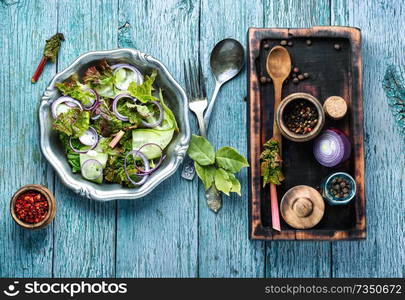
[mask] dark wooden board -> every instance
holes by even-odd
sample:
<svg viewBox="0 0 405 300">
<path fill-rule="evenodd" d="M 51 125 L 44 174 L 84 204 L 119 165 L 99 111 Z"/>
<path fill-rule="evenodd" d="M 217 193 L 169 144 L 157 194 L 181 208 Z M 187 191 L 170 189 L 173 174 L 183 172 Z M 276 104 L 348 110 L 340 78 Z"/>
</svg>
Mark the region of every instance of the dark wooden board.
<svg viewBox="0 0 405 300">
<path fill-rule="evenodd" d="M 364 178 L 364 155 L 361 56 L 361 34 L 358 28 L 323 26 L 303 29 L 278 29 L 250 28 L 248 32 L 248 134 L 248 144 L 250 165 L 249 180 L 249 213 L 250 221 L 249 235 L 251 239 L 276 240 L 341 240 L 362 239 L 366 237 Z M 293 65 L 310 74 L 310 78 L 296 85 L 289 79 L 283 87 L 282 98 L 294 92 L 305 92 L 314 96 L 322 103 L 331 95 L 341 96 L 348 102 L 349 110 L 345 118 L 338 121 L 327 120 L 324 128 L 334 127 L 342 130 L 348 135 L 352 145 L 352 153 L 350 159 L 344 163 L 333 168 L 326 168 L 317 163 L 312 153 L 312 141 L 304 143 L 294 143 L 283 138 L 283 171 L 286 179 L 278 188 L 279 202 L 287 190 L 296 185 L 305 184 L 318 189 L 321 182 L 330 174 L 341 170 L 352 175 L 356 181 L 357 195 L 348 205 L 334 206 L 326 205 L 324 217 L 318 225 L 309 230 L 297 230 L 287 225 L 281 217 L 281 232 L 271 229 L 271 218 L 269 192 L 269 187 L 262 188 L 259 157 L 263 143 L 272 136 L 274 97 L 273 84 L 260 84 L 260 76 L 268 76 L 265 70 L 265 61 L 270 49 L 284 39 L 294 42 L 292 47 L 286 46 L 291 56 Z M 342 48 L 338 52 L 333 46 L 338 43 Z M 308 38 L 313 42 L 309 47 L 305 42 Z M 264 48 L 265 43 L 270 45 L 269 49 Z"/>
</svg>

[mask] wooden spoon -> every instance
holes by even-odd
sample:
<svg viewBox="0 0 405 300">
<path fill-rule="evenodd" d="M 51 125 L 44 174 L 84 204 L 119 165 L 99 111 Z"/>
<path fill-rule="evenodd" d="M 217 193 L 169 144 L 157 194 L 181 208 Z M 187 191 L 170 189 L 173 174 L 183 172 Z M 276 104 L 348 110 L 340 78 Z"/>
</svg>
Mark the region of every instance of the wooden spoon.
<svg viewBox="0 0 405 300">
<path fill-rule="evenodd" d="M 269 75 L 272 79 L 274 87 L 275 98 L 274 105 L 273 130 L 273 139 L 277 140 L 279 144 L 280 154 L 280 158 L 282 151 L 282 142 L 280 130 L 276 122 L 276 115 L 280 102 L 281 102 L 282 88 L 283 83 L 289 75 L 291 71 L 291 60 L 290 56 L 288 52 L 284 47 L 280 46 L 276 46 L 271 49 L 267 58 L 266 64 L 266 68 Z M 272 228 L 281 232 L 280 221 L 276 185 L 271 183 L 270 186 L 271 211 L 272 213 Z"/>
</svg>

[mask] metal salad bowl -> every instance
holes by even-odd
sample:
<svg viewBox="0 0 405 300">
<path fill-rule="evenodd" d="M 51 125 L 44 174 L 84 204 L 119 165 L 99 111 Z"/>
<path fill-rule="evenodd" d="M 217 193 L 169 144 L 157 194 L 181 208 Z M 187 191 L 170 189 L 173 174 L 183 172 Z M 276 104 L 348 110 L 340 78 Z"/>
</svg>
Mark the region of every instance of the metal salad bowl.
<svg viewBox="0 0 405 300">
<path fill-rule="evenodd" d="M 55 75 L 43 95 L 39 109 L 40 141 L 41 150 L 46 159 L 54 168 L 64 184 L 75 192 L 90 199 L 105 201 L 120 199 L 134 199 L 146 196 L 159 184 L 174 173 L 182 162 L 188 148 L 190 137 L 190 128 L 188 114 L 188 101 L 184 91 L 161 62 L 154 58 L 137 50 L 124 48 L 114 50 L 89 52 L 80 56 L 69 67 Z M 104 58 L 111 64 L 122 63 L 132 64 L 144 73 L 149 74 L 154 68 L 159 72 L 155 83 L 164 90 L 166 103 L 175 115 L 179 128 L 179 132 L 175 134 L 172 141 L 165 150 L 167 157 L 160 167 L 149 178 L 143 186 L 132 188 L 124 187 L 118 184 L 105 183 L 101 184 L 90 182 L 82 178 L 81 174 L 73 174 L 57 134 L 52 128 L 51 103 L 62 95 L 55 87 L 55 83 L 63 81 L 75 73 L 81 76 L 88 66 Z"/>
</svg>

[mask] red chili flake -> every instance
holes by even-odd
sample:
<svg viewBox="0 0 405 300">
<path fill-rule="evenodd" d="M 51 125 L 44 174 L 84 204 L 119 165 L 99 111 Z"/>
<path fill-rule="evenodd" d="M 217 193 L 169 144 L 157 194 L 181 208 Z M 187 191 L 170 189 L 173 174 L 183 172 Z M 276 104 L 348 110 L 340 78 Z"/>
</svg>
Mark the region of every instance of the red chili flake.
<svg viewBox="0 0 405 300">
<path fill-rule="evenodd" d="M 44 196 L 44 195 L 36 191 L 28 191 L 18 196 L 17 200 L 16 200 L 14 209 L 16 214 L 17 218 L 26 223 L 35 224 L 40 222 L 44 219 L 48 212 L 48 202 Z"/>
</svg>

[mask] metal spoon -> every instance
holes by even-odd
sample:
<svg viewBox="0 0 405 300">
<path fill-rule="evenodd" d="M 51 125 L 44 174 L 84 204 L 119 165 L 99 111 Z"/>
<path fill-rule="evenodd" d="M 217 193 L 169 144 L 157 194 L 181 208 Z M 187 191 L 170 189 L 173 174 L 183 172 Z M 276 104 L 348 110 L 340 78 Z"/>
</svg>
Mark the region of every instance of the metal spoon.
<svg viewBox="0 0 405 300">
<path fill-rule="evenodd" d="M 211 53 L 210 62 L 211 70 L 215 78 L 216 82 L 215 88 L 207 109 L 204 116 L 205 126 L 208 131 L 208 128 L 211 115 L 219 90 L 223 84 L 236 76 L 241 70 L 244 64 L 244 50 L 242 45 L 235 39 L 228 38 L 217 43 Z M 221 196 L 214 183 L 212 186 L 205 194 L 208 207 L 215 213 L 219 211 L 222 205 Z"/>
<path fill-rule="evenodd" d="M 214 91 L 208 107 L 205 113 L 204 118 L 205 125 L 207 132 L 212 111 L 219 91 L 222 85 L 237 75 L 243 67 L 244 63 L 244 50 L 242 45 L 235 39 L 228 38 L 217 43 L 213 49 L 210 56 L 210 62 L 211 70 L 214 76 L 216 83 Z M 195 176 L 194 162 L 187 155 L 183 164 L 183 169 L 181 175 L 184 179 L 192 180 Z"/>
<path fill-rule="evenodd" d="M 227 38 L 217 43 L 211 52 L 210 61 L 211 70 L 214 76 L 216 83 L 214 91 L 208 107 L 205 113 L 204 119 L 207 131 L 209 123 L 211 114 L 219 91 L 223 84 L 236 76 L 240 72 L 243 67 L 244 63 L 244 50 L 242 45 L 236 40 L 231 38 Z"/>
</svg>

